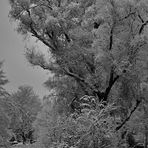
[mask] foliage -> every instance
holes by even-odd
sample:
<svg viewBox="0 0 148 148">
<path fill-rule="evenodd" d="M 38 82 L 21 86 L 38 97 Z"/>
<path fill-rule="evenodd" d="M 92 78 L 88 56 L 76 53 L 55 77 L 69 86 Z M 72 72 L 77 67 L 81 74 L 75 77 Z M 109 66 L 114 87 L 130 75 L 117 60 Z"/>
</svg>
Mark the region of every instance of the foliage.
<svg viewBox="0 0 148 148">
<path fill-rule="evenodd" d="M 4 85 L 8 83 L 8 80 L 7 80 L 4 72 L 2 68 L 2 66 L 3 62 L 0 62 L 0 146 L 2 146 L 7 147 L 7 143 L 8 145 L 7 140 L 8 140 L 10 136 L 9 125 L 9 121 L 10 119 L 7 112 L 5 112 L 5 108 L 4 103 L 5 105 L 8 95 L 8 94 L 4 87 Z"/>
<path fill-rule="evenodd" d="M 64 115 L 60 116 L 54 111 L 56 110 L 52 104 L 53 103 L 48 100 L 47 100 L 40 115 L 38 117 L 37 124 L 36 124 L 40 130 L 39 133 L 40 133 L 40 137 L 39 141 L 42 145 L 42 146 L 46 148 L 53 147 L 61 148 L 66 147 L 80 147 L 91 148 L 95 146 L 96 147 L 109 147 L 107 146 L 115 147 L 116 144 L 118 139 L 115 139 L 115 134 L 116 136 L 115 129 L 115 120 L 114 118 L 110 116 L 110 112 L 116 110 L 116 106 L 115 108 L 113 104 L 110 104 L 103 109 L 100 108 L 104 105 L 100 103 L 99 103 L 96 108 L 95 110 L 91 109 L 86 109 L 86 108 L 82 110 L 82 114 L 74 113 L 69 116 L 68 117 L 63 114 Z"/>
<path fill-rule="evenodd" d="M 15 135 L 18 141 L 23 141 L 24 143 L 28 140 L 30 140 L 30 143 L 33 139 L 33 136 L 34 130 L 32 126 L 32 124 L 35 120 L 37 115 L 41 108 L 41 103 L 38 96 L 35 94 L 32 88 L 33 87 L 27 86 L 23 86 L 19 87 L 18 91 L 10 96 L 10 99 L 13 100 L 13 105 L 14 110 L 12 114 L 11 113 L 11 117 L 10 130 L 11 128 L 14 134 L 15 132 Z"/>
<path fill-rule="evenodd" d="M 102 101 L 107 107 L 112 103 L 119 107 L 116 111 L 112 113 L 111 117 L 119 116 L 120 121 L 120 125 L 116 127 L 116 133 L 123 134 L 119 130 L 126 126 L 136 110 L 141 108 L 141 104 L 145 102 L 147 95 L 145 96 L 141 86 L 147 79 L 148 67 L 147 34 L 148 14 L 147 16 L 148 5 L 147 1 L 143 0 L 90 0 L 18 0 L 9 0 L 11 5 L 10 18 L 18 23 L 18 32 L 24 35 L 32 36 L 34 37 L 48 47 L 50 54 L 50 58 L 45 58 L 47 54 L 44 55 L 42 52 L 37 52 L 35 48 L 27 49 L 26 56 L 29 62 L 34 66 L 39 66 L 46 70 L 48 70 L 53 74 L 45 84 L 48 89 L 55 91 L 55 98 L 53 105 L 55 108 L 50 116 L 49 133 L 53 126 L 58 124 L 63 125 L 63 120 L 68 121 L 64 118 L 71 119 L 71 114 L 76 112 L 81 105 L 78 103 L 81 97 L 85 95 L 92 96 L 95 98 L 96 106 Z M 78 117 L 85 117 L 80 109 Z M 85 139 L 88 138 L 91 142 L 89 134 Z M 57 140 L 56 143 L 63 143 Z M 97 139 L 99 139 L 99 135 L 96 135 Z M 107 117 L 103 118 L 108 121 Z M 86 117 L 88 122 L 90 119 Z M 73 102 L 78 105 L 73 105 Z M 94 111 L 97 112 L 97 107 Z M 78 127 L 77 126 L 75 130 L 76 132 Z M 83 136 L 82 133 L 80 140 Z M 103 130 L 103 125 L 101 125 Z"/>
<path fill-rule="evenodd" d="M 3 62 L 0 62 L 0 96 L 2 97 L 6 95 L 7 95 L 7 93 L 5 89 L 4 88 L 4 84 L 5 86 L 8 82 L 8 80 L 6 78 L 4 71 L 2 70 Z"/>
</svg>

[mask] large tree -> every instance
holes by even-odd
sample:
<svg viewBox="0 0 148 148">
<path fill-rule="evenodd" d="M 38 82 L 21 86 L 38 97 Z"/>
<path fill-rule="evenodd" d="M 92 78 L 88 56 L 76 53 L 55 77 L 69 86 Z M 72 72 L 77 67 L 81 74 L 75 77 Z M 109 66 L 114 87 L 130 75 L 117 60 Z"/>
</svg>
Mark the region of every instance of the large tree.
<svg viewBox="0 0 148 148">
<path fill-rule="evenodd" d="M 103 101 L 107 104 L 112 101 L 121 106 L 120 110 L 122 121 L 121 125 L 116 128 L 117 131 L 122 128 L 143 100 L 142 93 L 140 87 L 147 78 L 147 45 L 148 3 L 144 0 L 122 0 L 124 1 L 116 0 L 9 0 L 11 5 L 10 17 L 18 23 L 18 32 L 24 35 L 32 36 L 44 44 L 49 49 L 50 53 L 49 58 L 42 53 L 37 52 L 35 48 L 27 49 L 26 56 L 30 63 L 35 66 L 39 66 L 53 73 L 53 77 L 46 82 L 46 86 L 56 90 L 56 95 L 58 96 L 57 105 L 64 105 L 64 107 L 60 108 L 63 112 L 71 103 L 73 98 L 77 99 L 84 95 L 95 96 L 97 102 Z"/>
</svg>

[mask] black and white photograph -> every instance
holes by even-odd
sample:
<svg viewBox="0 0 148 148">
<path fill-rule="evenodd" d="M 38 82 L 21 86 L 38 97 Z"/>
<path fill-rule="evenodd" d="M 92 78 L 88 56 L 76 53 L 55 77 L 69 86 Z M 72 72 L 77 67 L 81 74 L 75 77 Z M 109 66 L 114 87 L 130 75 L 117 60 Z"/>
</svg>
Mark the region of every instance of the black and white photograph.
<svg viewBox="0 0 148 148">
<path fill-rule="evenodd" d="M 0 148 L 148 148 L 148 0 L 0 0 Z"/>
</svg>

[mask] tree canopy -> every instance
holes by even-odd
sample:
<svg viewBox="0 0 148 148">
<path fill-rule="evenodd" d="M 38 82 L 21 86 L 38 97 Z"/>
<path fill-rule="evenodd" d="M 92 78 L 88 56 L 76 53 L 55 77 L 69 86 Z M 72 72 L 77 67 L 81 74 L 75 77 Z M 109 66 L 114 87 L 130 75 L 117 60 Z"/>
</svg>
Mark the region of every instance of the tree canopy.
<svg viewBox="0 0 148 148">
<path fill-rule="evenodd" d="M 120 120 L 119 125 L 116 125 L 115 131 L 117 132 L 122 129 L 131 118 L 139 106 L 142 107 L 143 102 L 147 101 L 146 95 L 147 89 L 148 57 L 147 45 L 148 3 L 146 0 L 122 0 L 124 1 L 116 0 L 9 0 L 11 5 L 10 16 L 11 19 L 17 22 L 17 31 L 26 36 L 32 36 L 45 45 L 49 50 L 50 56 L 48 57 L 41 52 L 37 52 L 34 47 L 26 50 L 26 56 L 29 62 L 34 66 L 38 66 L 46 70 L 50 71 L 53 75 L 45 82 L 45 86 L 50 90 L 55 91 L 54 96 L 56 96 L 54 103 L 59 113 L 63 113 L 69 117 L 73 113 L 77 112 L 80 116 L 84 115 L 80 104 L 84 103 L 83 96 L 87 95 L 94 99 L 95 108 L 97 113 L 97 107 L 100 103 L 103 105 L 102 110 L 113 103 L 117 107 L 116 111 L 108 111 L 112 113 L 107 117 L 114 117 Z M 87 133 L 85 131 L 79 138 L 77 142 Z M 94 136 L 93 143 L 96 143 Z M 89 106 L 87 102 L 85 106 Z"/>
</svg>

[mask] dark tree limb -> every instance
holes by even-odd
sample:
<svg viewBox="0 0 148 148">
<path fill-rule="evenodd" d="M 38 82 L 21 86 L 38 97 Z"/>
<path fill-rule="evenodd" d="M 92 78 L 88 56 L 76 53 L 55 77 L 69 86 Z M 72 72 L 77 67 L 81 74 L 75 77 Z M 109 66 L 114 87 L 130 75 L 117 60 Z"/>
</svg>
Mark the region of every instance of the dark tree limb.
<svg viewBox="0 0 148 148">
<path fill-rule="evenodd" d="M 110 31 L 109 44 L 109 50 L 111 50 L 113 45 L 113 35 L 114 27 L 114 23 Z"/>
<path fill-rule="evenodd" d="M 132 109 L 128 117 L 117 127 L 116 126 L 116 131 L 120 130 L 130 119 L 132 115 L 138 107 L 140 105 L 141 101 L 142 100 L 136 100 L 136 104 L 134 108 L 133 107 L 133 111 Z"/>
<path fill-rule="evenodd" d="M 26 11 L 28 14 L 32 22 L 31 21 L 29 28 L 30 26 L 30 31 L 32 34 L 32 36 L 35 36 L 37 38 L 43 43 L 50 48 L 50 49 L 55 50 L 55 46 L 54 48 L 51 44 L 50 45 L 48 41 L 45 41 L 47 40 L 40 35 L 38 33 L 34 28 L 33 25 L 33 21 L 31 17 L 31 13 L 29 9 L 26 10 Z"/>
<path fill-rule="evenodd" d="M 45 32 L 50 39 L 52 39 L 52 35 L 47 31 Z"/>
<path fill-rule="evenodd" d="M 142 23 L 144 23 L 144 21 L 142 17 L 141 17 L 139 13 L 138 16 Z"/>
<path fill-rule="evenodd" d="M 69 42 L 71 41 L 70 38 L 67 33 L 64 33 L 65 37 L 68 43 Z"/>
<path fill-rule="evenodd" d="M 122 21 L 128 18 L 136 13 L 137 12 L 132 12 L 130 13 L 126 16 L 118 20 L 121 21 Z"/>
<path fill-rule="evenodd" d="M 94 29 L 98 29 L 101 23 L 94 22 Z"/>
<path fill-rule="evenodd" d="M 104 93 L 104 97 L 103 101 L 107 101 L 108 97 L 109 94 L 115 82 L 118 80 L 119 76 L 118 74 L 114 79 L 114 71 L 112 67 L 110 74 L 109 84 Z"/>
<path fill-rule="evenodd" d="M 88 60 L 86 56 L 85 58 L 85 55 L 82 54 L 83 59 L 86 65 L 88 70 L 91 74 L 95 72 L 95 66 L 93 60 L 94 62 L 93 56 L 91 60 Z"/>
<path fill-rule="evenodd" d="M 146 21 L 145 22 L 139 13 L 138 16 L 140 20 L 142 23 L 142 24 L 139 30 L 139 35 L 143 32 L 144 28 L 148 23 L 148 20 Z"/>
<path fill-rule="evenodd" d="M 26 10 L 26 11 L 28 14 L 32 22 L 31 21 L 29 28 L 30 26 L 30 31 L 32 34 L 32 36 L 34 36 L 40 40 L 40 41 L 53 50 L 55 50 L 55 48 L 49 44 L 49 42 L 45 40 L 42 36 L 38 34 L 36 30 L 34 29 L 33 25 L 33 21 L 31 17 L 31 14 L 29 9 Z"/>
<path fill-rule="evenodd" d="M 57 50 L 58 49 L 57 44 L 57 42 L 55 34 L 51 29 L 50 33 L 49 31 L 46 31 L 46 35 L 47 34 L 49 38 L 51 43 L 52 43 L 53 47 L 53 48 Z"/>
<path fill-rule="evenodd" d="M 114 0 L 110 0 L 110 3 L 112 7 L 112 14 L 113 12 L 112 21 L 112 25 L 110 30 L 109 43 L 109 51 L 113 50 L 112 49 L 113 43 L 113 36 L 114 30 L 116 23 L 117 20 L 116 19 L 114 15 L 116 15 L 116 5 Z"/>
<path fill-rule="evenodd" d="M 35 8 L 40 7 L 42 6 L 50 9 L 51 10 L 53 10 L 53 8 L 49 5 L 42 3 L 38 3 L 40 4 L 36 4 L 35 6 L 32 6 L 29 8 L 30 10 Z"/>
<path fill-rule="evenodd" d="M 144 28 L 148 23 L 148 21 L 146 21 L 146 22 L 142 24 L 139 30 L 139 35 L 143 32 Z"/>
<path fill-rule="evenodd" d="M 34 36 L 37 38 L 43 43 L 51 49 L 55 51 L 55 48 L 49 44 L 49 42 L 45 40 L 42 36 L 37 33 L 33 27 L 32 22 L 30 25 L 30 31 L 33 35 Z"/>
<path fill-rule="evenodd" d="M 61 0 L 57 0 L 58 4 L 58 7 L 62 6 L 61 5 Z"/>
<path fill-rule="evenodd" d="M 67 69 L 63 69 L 66 75 L 67 75 L 74 78 L 76 80 L 81 82 L 87 86 L 88 88 L 92 90 L 95 95 L 96 93 L 98 97 L 101 98 L 102 94 L 101 92 L 92 86 L 87 82 L 86 83 L 85 79 L 74 73 Z"/>
</svg>

